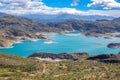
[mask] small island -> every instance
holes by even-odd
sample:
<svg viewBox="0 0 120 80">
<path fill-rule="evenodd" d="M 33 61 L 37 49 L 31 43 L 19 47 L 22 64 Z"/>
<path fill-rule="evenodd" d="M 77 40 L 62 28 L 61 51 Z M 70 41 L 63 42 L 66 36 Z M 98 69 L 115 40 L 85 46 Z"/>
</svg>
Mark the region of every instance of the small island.
<svg viewBox="0 0 120 80">
<path fill-rule="evenodd" d="M 109 48 L 120 48 L 120 43 L 111 43 L 106 46 Z"/>
<path fill-rule="evenodd" d="M 101 54 L 93 56 L 88 57 L 87 60 L 93 60 L 106 63 L 120 63 L 120 53 L 116 54 Z"/>
</svg>

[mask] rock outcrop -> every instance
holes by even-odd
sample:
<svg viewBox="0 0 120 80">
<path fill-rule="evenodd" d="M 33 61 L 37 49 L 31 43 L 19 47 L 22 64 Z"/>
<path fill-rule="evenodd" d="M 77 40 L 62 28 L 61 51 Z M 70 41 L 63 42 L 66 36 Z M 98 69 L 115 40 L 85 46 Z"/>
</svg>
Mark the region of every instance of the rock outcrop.
<svg viewBox="0 0 120 80">
<path fill-rule="evenodd" d="M 100 54 L 102 55 L 91 56 L 93 57 L 88 57 L 87 60 L 94 60 L 107 63 L 120 63 L 120 54 Z"/>
<path fill-rule="evenodd" d="M 3 47 L 7 48 L 12 46 L 12 44 L 23 40 L 33 40 L 44 39 L 48 39 L 41 33 L 44 32 L 48 32 L 52 31 L 49 29 L 53 29 L 54 31 L 58 31 L 53 28 L 50 28 L 47 26 L 43 24 L 34 22 L 31 20 L 24 18 L 19 18 L 12 16 L 4 16 L 6 17 L 1 17 L 0 20 L 0 48 L 5 48 Z M 38 33 L 40 34 L 35 34 Z"/>
<path fill-rule="evenodd" d="M 111 43 L 106 46 L 109 48 L 120 48 L 120 43 Z"/>
<path fill-rule="evenodd" d="M 29 56 L 29 58 L 36 58 L 36 57 L 45 59 L 48 58 L 49 58 L 53 60 L 59 59 L 60 60 L 78 60 L 80 56 L 87 56 L 89 54 L 85 53 L 72 53 L 74 54 L 70 53 L 72 54 L 66 53 L 59 53 L 61 54 L 49 53 L 42 52 L 40 53 L 35 53 Z"/>
</svg>

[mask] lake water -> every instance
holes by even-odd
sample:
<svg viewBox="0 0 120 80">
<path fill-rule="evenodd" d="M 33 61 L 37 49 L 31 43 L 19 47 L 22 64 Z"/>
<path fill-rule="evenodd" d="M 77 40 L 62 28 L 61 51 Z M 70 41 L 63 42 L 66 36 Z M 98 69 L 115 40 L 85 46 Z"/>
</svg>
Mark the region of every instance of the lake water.
<svg viewBox="0 0 120 80">
<path fill-rule="evenodd" d="M 120 38 L 116 38 L 108 39 L 97 37 L 85 36 L 79 33 L 72 33 L 64 35 L 62 34 L 48 34 L 47 36 L 53 39 L 54 40 L 47 40 L 31 41 L 24 41 L 20 43 L 15 44 L 14 43 L 13 48 L 0 49 L 0 52 L 10 53 L 20 56 L 26 57 L 33 53 L 38 52 L 52 52 L 58 54 L 58 53 L 67 52 L 71 52 L 69 53 L 76 52 L 86 52 L 90 54 L 90 55 L 97 54 L 112 53 L 116 53 L 120 52 L 120 49 L 113 49 L 107 48 L 107 46 L 109 43 L 116 42 L 120 42 Z"/>
</svg>

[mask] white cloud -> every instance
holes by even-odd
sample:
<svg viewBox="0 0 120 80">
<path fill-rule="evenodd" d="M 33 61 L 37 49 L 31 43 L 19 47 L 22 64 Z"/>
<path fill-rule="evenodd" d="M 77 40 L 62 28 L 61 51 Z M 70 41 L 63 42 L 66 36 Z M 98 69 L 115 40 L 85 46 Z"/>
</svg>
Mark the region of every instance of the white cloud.
<svg viewBox="0 0 120 80">
<path fill-rule="evenodd" d="M 89 7 L 103 7 L 103 9 L 109 9 L 116 8 L 120 8 L 120 3 L 115 0 L 90 0 L 93 2 L 87 5 Z"/>
<path fill-rule="evenodd" d="M 20 0 L 22 1 L 18 0 L 10 0 L 6 1 L 8 0 L 3 0 L 1 1 L 0 2 L 1 2 L 5 5 L 4 8 L 0 9 L 1 12 L 5 12 L 6 13 L 19 15 L 24 14 L 58 14 L 63 13 L 74 14 L 78 14 L 79 13 L 80 15 L 81 11 L 79 11 L 73 8 L 54 8 L 46 6 L 42 1 L 36 0 Z M 7 1 L 7 5 L 6 3 Z M 9 5 L 8 3 L 9 2 Z"/>
<path fill-rule="evenodd" d="M 45 6 L 44 3 L 38 0 L 4 0 L 0 1 L 1 2 L 3 2 L 1 3 L 5 5 L 3 9 L 14 10 L 23 10 L 27 9 L 25 10 L 31 9 L 38 8 L 42 6 Z"/>
<path fill-rule="evenodd" d="M 50 14 L 48 15 L 52 14 L 50 15 L 56 14 L 60 14 L 65 13 L 70 14 L 85 15 L 101 15 L 110 16 L 119 17 L 120 11 L 120 10 L 97 10 L 81 11 L 74 8 L 55 8 L 46 6 L 42 1 L 36 0 L 0 0 L 0 5 L 4 6 L 0 9 L 0 12 L 3 12 L 9 14 L 17 15 L 32 14 Z M 94 1 L 96 0 L 92 0 Z M 101 1 L 103 0 L 99 0 Z M 109 3 L 109 0 L 108 1 Z"/>
<path fill-rule="evenodd" d="M 98 15 L 107 16 L 120 17 L 120 10 L 90 10 L 86 12 L 88 16 L 89 15 Z"/>
<path fill-rule="evenodd" d="M 31 0 L 0 0 L 0 2 L 4 2 L 2 3 L 7 2 L 7 3 L 10 2 L 23 2 L 23 3 Z"/>
<path fill-rule="evenodd" d="M 0 10 L 0 12 L 9 13 L 7 14 L 11 14 L 15 15 L 13 14 L 18 15 L 31 14 L 50 14 L 48 15 L 60 14 L 64 13 L 71 14 L 82 14 L 82 11 L 79 11 L 73 8 L 51 8 L 47 7 L 49 8 L 44 8 L 32 10 Z"/>
<path fill-rule="evenodd" d="M 3 6 L 2 3 L 0 3 L 0 7 Z"/>
<path fill-rule="evenodd" d="M 73 3 L 72 1 L 71 6 L 77 6 L 79 1 L 80 0 L 73 0 Z"/>
</svg>

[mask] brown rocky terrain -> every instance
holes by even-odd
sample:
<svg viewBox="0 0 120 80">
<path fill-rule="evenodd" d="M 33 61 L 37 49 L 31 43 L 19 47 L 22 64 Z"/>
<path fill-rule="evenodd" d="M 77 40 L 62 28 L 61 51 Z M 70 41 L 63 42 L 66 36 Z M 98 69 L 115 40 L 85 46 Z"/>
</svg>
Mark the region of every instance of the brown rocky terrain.
<svg viewBox="0 0 120 80">
<path fill-rule="evenodd" d="M 87 58 L 87 60 L 94 60 L 107 63 L 120 63 L 120 54 L 102 54 L 93 56 Z"/>
<path fill-rule="evenodd" d="M 111 43 L 106 46 L 109 48 L 120 48 L 120 43 Z"/>
<path fill-rule="evenodd" d="M 61 60 L 77 60 L 81 57 L 86 56 L 88 56 L 88 54 L 84 52 L 76 53 L 70 53 L 72 54 L 66 53 L 61 53 L 57 54 L 53 53 L 48 53 L 43 52 L 39 53 L 35 53 L 29 56 L 29 58 L 38 58 L 49 59 L 47 58 L 54 60 L 58 59 Z"/>
<path fill-rule="evenodd" d="M 82 52 L 74 53 L 61 53 L 57 54 L 53 53 L 48 53 L 42 52 L 40 53 L 35 53 L 29 56 L 28 58 L 34 58 L 35 59 L 48 61 L 53 60 L 53 61 L 60 60 L 58 61 L 64 60 L 62 61 L 67 60 L 71 60 L 75 61 L 81 59 L 79 58 L 84 58 L 85 56 L 86 60 L 93 60 L 106 63 L 120 63 L 120 53 L 116 54 L 105 54 L 95 55 L 91 56 L 87 54 L 89 53 Z"/>
<path fill-rule="evenodd" d="M 57 23 L 41 23 L 35 22 L 29 19 L 23 18 L 19 18 L 12 16 L 4 16 L 6 17 L 1 17 L 0 20 L 0 47 L 10 47 L 13 43 L 23 40 L 29 40 L 42 39 L 46 39 L 46 38 L 43 33 L 51 33 L 49 32 L 56 33 L 62 33 L 74 31 L 79 31 L 84 34 L 87 35 L 99 37 L 106 37 L 104 38 L 113 37 L 119 37 L 120 35 L 120 34 L 116 34 L 112 35 L 111 34 L 118 32 L 120 32 L 120 18 L 117 18 L 113 20 L 105 20 L 89 21 L 75 20 L 63 22 Z"/>
</svg>

